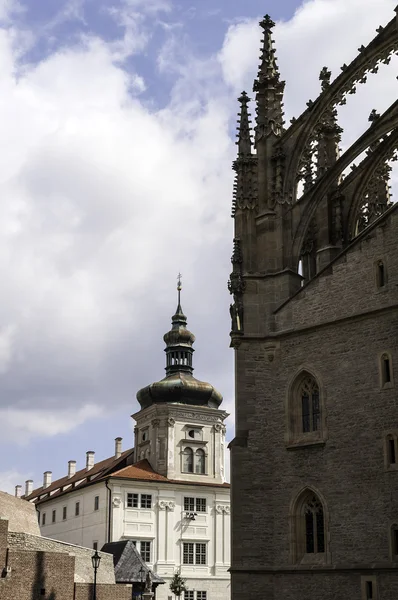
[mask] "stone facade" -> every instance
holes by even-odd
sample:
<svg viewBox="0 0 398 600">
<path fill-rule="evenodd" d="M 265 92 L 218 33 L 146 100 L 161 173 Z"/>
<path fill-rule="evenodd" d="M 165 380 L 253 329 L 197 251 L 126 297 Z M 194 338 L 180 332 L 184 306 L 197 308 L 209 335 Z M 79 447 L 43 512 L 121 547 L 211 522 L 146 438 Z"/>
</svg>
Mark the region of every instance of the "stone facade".
<svg viewBox="0 0 398 600">
<path fill-rule="evenodd" d="M 384 179 L 388 162 L 380 131 L 391 126 L 392 107 L 366 132 L 361 150 L 358 144 L 339 158 L 338 149 L 339 130 L 334 107 L 355 82 L 362 59 L 344 69 L 342 77 L 331 83 L 327 68 L 321 73 L 322 93 L 317 102 L 308 105 L 308 109 L 286 132 L 281 125 L 283 85 L 280 81 L 271 39 L 272 21 L 267 16 L 261 23 L 264 33 L 262 60 L 256 82 L 256 153 L 251 152 L 246 95 L 239 99 L 242 105 L 237 160 L 233 165 L 237 175 L 234 203 L 235 238 L 229 289 L 233 296 L 231 338 L 236 364 L 236 435 L 231 444 L 232 488 L 232 599 L 303 600 L 346 598 L 350 600 L 392 600 L 398 597 L 398 417 L 396 384 L 398 353 L 398 206 L 391 205 Z M 394 48 L 398 42 L 395 19 L 377 34 Z M 343 181 L 339 175 L 367 147 L 367 158 Z M 378 61 L 379 38 L 367 55 L 365 74 L 372 60 Z M 372 178 L 379 187 L 374 205 L 369 188 Z M 313 140 L 311 160 L 305 154 L 305 140 Z M 305 177 L 300 196 L 296 184 Z"/>
</svg>

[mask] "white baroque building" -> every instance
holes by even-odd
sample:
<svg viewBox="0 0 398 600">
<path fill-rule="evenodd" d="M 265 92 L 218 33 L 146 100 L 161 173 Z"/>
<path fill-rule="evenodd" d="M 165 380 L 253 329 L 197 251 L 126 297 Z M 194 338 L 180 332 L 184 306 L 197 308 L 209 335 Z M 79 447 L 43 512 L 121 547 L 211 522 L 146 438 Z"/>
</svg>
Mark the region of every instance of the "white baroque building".
<svg viewBox="0 0 398 600">
<path fill-rule="evenodd" d="M 170 579 L 178 570 L 187 580 L 188 589 L 183 600 L 226 600 L 230 598 L 230 486 L 225 481 L 225 420 L 227 413 L 219 408 L 223 398 L 211 385 L 194 379 L 192 361 L 194 336 L 186 328 L 186 319 L 180 306 L 180 286 L 177 312 L 172 319 L 172 328 L 164 337 L 166 344 L 166 378 L 139 391 L 136 395 L 142 409 L 132 416 L 136 420 L 134 449 L 121 452 L 121 438 L 116 438 L 114 456 L 95 464 L 94 452 L 87 452 L 85 468 L 76 472 L 76 461 L 69 461 L 67 475 L 52 483 L 50 471 L 44 472 L 43 485 L 33 491 L 33 481 L 26 481 L 25 498 L 36 504 L 42 535 L 69 543 L 101 549 L 105 543 L 128 539 L 133 540 L 142 557 L 152 570 L 167 582 L 156 589 L 156 600 L 170 600 L 173 596 L 169 588 Z"/>
</svg>

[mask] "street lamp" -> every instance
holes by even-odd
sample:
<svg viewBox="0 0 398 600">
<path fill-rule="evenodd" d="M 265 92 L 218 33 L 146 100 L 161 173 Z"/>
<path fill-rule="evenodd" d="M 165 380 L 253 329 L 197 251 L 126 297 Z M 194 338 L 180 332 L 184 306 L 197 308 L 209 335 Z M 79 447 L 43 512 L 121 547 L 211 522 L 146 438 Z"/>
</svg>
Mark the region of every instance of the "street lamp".
<svg viewBox="0 0 398 600">
<path fill-rule="evenodd" d="M 91 558 L 94 571 L 94 579 L 93 596 L 93 600 L 96 600 L 96 595 L 97 575 L 97 571 L 99 567 L 101 559 L 101 556 L 99 555 L 97 550 L 95 550 L 95 552 L 92 556 Z"/>
<path fill-rule="evenodd" d="M 140 577 L 140 584 L 141 582 L 140 591 L 140 596 L 141 600 L 142 600 L 143 596 L 143 583 L 145 570 L 142 565 L 139 571 Z"/>
</svg>

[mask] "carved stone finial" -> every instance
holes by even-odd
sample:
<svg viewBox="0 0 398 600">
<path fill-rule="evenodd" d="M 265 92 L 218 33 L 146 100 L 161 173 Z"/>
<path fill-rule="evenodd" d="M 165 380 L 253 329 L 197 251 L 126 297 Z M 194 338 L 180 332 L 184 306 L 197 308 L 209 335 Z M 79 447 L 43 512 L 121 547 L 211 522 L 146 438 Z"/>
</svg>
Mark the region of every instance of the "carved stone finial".
<svg viewBox="0 0 398 600">
<path fill-rule="evenodd" d="M 238 157 L 250 157 L 252 154 L 252 147 L 250 121 L 250 115 L 248 111 L 248 104 L 250 99 L 244 90 L 238 100 L 241 105 L 239 114 L 237 140 L 238 150 Z"/>
<path fill-rule="evenodd" d="M 275 23 L 268 14 L 266 14 L 263 19 L 259 22 L 259 24 L 262 28 L 263 29 L 269 31 L 275 26 Z"/>
<path fill-rule="evenodd" d="M 377 109 L 372 109 L 372 110 L 368 118 L 368 121 L 372 123 L 372 124 L 380 118 L 380 114 L 375 110 Z"/>
<path fill-rule="evenodd" d="M 328 87 L 330 86 L 331 75 L 331 71 L 325 66 L 321 71 L 319 77 L 319 79 L 322 83 L 322 89 L 323 91 Z"/>
</svg>

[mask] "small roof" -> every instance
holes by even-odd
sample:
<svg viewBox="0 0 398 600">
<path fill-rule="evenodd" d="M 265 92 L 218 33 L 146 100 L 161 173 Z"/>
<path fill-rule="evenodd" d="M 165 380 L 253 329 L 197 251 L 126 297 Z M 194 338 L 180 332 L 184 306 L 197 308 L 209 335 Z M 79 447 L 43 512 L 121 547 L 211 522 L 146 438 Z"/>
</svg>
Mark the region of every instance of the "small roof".
<svg viewBox="0 0 398 600">
<path fill-rule="evenodd" d="M 113 562 L 114 566 L 116 583 L 140 583 L 145 581 L 148 571 L 151 573 L 152 581 L 155 586 L 166 582 L 161 578 L 148 567 L 139 554 L 133 541 L 131 540 L 122 540 L 122 541 L 107 543 L 102 547 L 101 551 L 108 553 L 113 555 Z M 143 575 L 139 572 L 143 568 Z"/>
</svg>

